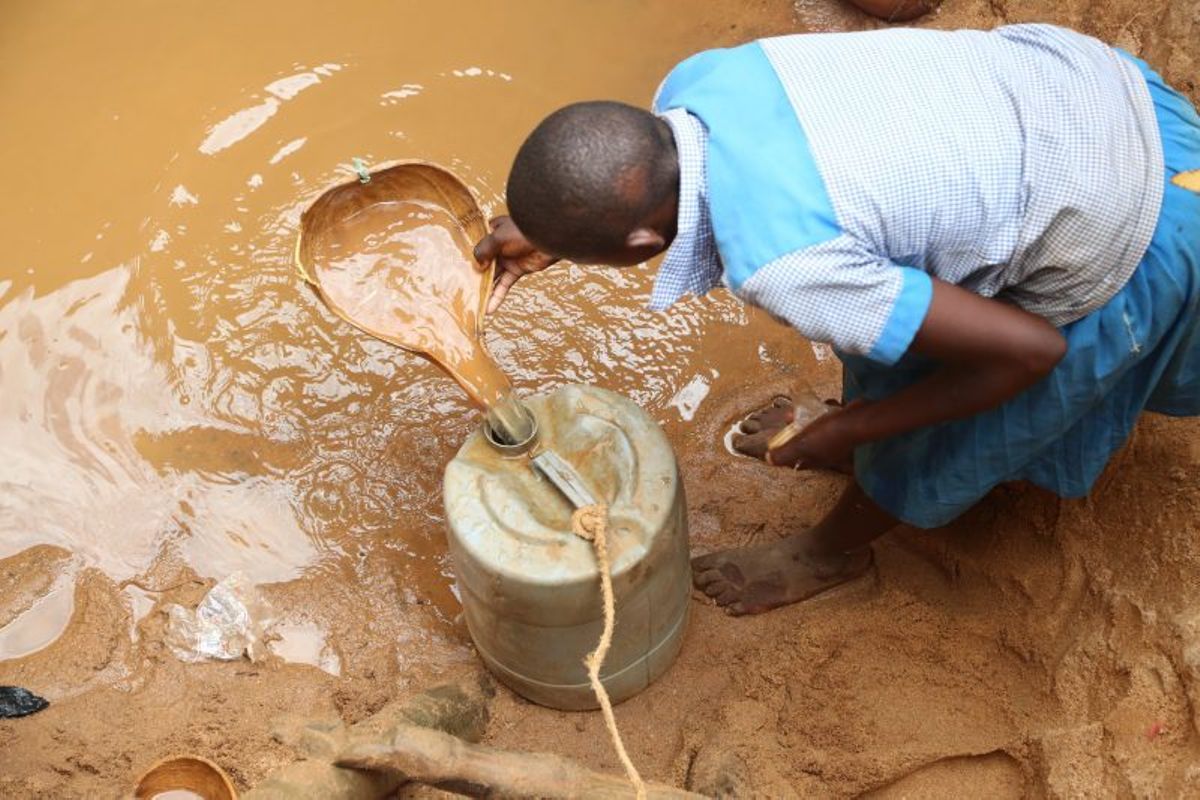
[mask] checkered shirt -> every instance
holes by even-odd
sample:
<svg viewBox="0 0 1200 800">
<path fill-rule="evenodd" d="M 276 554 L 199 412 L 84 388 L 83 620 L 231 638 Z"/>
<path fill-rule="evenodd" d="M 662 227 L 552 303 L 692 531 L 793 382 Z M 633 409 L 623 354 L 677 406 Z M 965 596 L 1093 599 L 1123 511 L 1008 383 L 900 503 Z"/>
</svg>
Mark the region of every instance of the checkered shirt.
<svg viewBox="0 0 1200 800">
<path fill-rule="evenodd" d="M 1124 285 L 1144 254 L 1156 225 L 1163 191 L 1163 159 L 1152 103 L 1143 78 L 1132 63 L 1098 40 L 1049 25 L 1016 25 L 989 32 L 898 29 L 866 33 L 795 35 L 760 42 L 804 131 L 842 232 L 837 238 L 789 253 L 757 269 L 738 290 L 744 299 L 789 322 L 807 338 L 890 363 L 902 356 L 927 310 L 930 293 L 905 290 L 913 274 L 936 277 L 984 296 L 1009 300 L 1061 326 L 1098 309 Z M 652 308 L 664 308 L 687 293 L 701 295 L 723 280 L 707 204 L 704 126 L 680 108 L 662 114 L 676 137 L 681 174 L 678 232 L 663 260 L 651 298 Z"/>
<path fill-rule="evenodd" d="M 717 250 L 707 203 L 706 152 L 706 133 L 700 121 L 682 109 L 672 109 L 661 115 L 671 128 L 678 153 L 680 172 L 680 189 L 676 234 L 660 266 L 650 300 L 650 307 L 655 310 L 665 309 L 687 293 L 700 296 L 721 283 L 722 268 Z"/>
</svg>

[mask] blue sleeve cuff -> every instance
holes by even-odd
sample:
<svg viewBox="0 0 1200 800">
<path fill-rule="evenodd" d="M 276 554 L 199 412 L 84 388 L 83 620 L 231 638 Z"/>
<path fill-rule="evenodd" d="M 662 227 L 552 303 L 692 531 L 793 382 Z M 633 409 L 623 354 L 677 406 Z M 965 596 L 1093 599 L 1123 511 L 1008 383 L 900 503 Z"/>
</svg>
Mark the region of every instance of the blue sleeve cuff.
<svg viewBox="0 0 1200 800">
<path fill-rule="evenodd" d="M 900 267 L 903 276 L 901 288 L 885 325 L 868 356 L 872 360 L 888 365 L 894 364 L 905 354 L 928 312 L 932 297 L 932 279 L 923 271 L 908 267 Z"/>
</svg>

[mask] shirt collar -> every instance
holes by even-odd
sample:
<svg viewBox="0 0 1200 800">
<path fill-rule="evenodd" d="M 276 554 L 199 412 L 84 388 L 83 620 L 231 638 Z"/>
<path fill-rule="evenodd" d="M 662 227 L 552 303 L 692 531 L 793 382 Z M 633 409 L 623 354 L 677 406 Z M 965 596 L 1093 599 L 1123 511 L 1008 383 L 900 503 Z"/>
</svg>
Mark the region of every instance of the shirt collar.
<svg viewBox="0 0 1200 800">
<path fill-rule="evenodd" d="M 706 165 L 707 134 L 701 122 L 685 110 L 677 107 L 660 115 L 672 130 L 678 155 L 680 179 L 676 236 L 663 257 L 656 277 L 649 304 L 651 310 L 664 310 L 688 293 L 700 297 L 721 283 L 722 268 L 715 243 L 708 207 Z"/>
</svg>

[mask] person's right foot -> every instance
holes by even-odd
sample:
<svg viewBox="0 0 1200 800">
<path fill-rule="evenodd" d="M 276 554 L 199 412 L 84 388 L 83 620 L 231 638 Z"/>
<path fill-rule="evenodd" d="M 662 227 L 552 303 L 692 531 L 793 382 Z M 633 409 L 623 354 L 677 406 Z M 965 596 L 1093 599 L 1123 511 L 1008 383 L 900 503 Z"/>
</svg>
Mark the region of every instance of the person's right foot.
<svg viewBox="0 0 1200 800">
<path fill-rule="evenodd" d="M 804 600 L 862 575 L 872 564 L 872 554 L 869 547 L 850 553 L 817 556 L 811 553 L 811 533 L 804 531 L 773 542 L 725 550 L 692 559 L 693 580 L 696 586 L 732 615 L 756 614 L 784 605 Z"/>
</svg>

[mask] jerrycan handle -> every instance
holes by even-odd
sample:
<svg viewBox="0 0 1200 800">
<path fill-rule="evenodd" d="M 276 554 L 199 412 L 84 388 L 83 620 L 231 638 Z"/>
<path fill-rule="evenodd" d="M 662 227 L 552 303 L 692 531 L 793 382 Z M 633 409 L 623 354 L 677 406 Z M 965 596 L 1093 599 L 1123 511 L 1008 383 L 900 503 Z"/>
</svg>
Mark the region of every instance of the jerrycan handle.
<svg viewBox="0 0 1200 800">
<path fill-rule="evenodd" d="M 537 444 L 538 434 L 536 418 L 514 395 L 508 395 L 498 404 L 489 409 L 483 428 L 484 436 L 491 446 L 508 457 L 516 457 L 526 453 Z M 531 468 L 546 478 L 576 509 L 596 504 L 597 501 L 579 474 L 569 462 L 550 449 L 543 449 L 531 458 Z"/>
<path fill-rule="evenodd" d="M 597 501 L 572 465 L 552 450 L 544 450 L 532 458 L 532 466 L 555 486 L 576 509 L 598 504 Z"/>
</svg>

